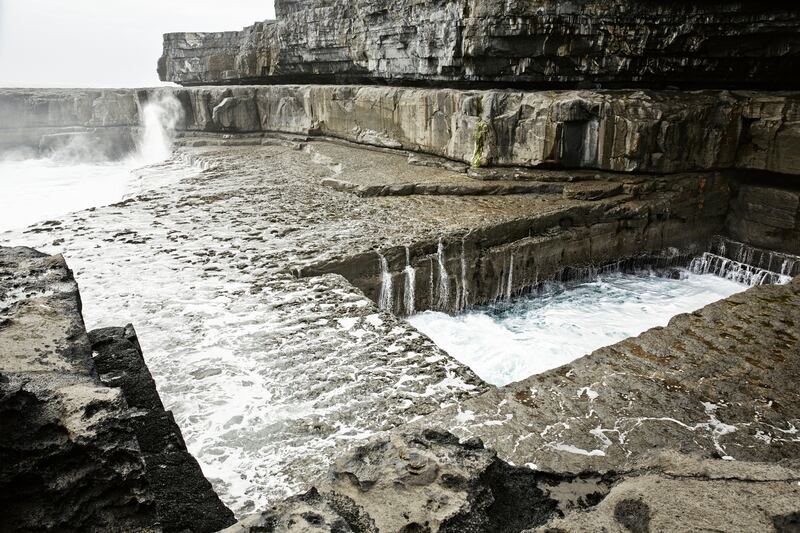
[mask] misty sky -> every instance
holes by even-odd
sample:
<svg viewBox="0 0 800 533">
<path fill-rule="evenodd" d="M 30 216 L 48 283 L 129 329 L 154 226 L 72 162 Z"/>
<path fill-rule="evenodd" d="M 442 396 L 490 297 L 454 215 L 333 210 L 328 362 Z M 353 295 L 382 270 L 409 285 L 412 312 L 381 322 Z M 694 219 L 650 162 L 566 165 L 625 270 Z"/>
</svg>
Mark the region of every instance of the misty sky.
<svg viewBox="0 0 800 533">
<path fill-rule="evenodd" d="M 237 30 L 256 21 L 274 17 L 273 0 L 0 0 L 0 86 L 42 87 L 47 86 L 76 87 L 138 87 L 159 85 L 156 69 L 157 58 L 161 55 L 162 34 L 168 32 Z"/>
</svg>

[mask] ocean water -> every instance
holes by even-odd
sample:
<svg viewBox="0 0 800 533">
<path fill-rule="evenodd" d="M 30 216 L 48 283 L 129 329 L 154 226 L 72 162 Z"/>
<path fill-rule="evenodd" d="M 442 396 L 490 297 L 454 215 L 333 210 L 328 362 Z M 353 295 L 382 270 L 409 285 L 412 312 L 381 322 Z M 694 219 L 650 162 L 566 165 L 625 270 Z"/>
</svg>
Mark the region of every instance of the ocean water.
<svg viewBox="0 0 800 533">
<path fill-rule="evenodd" d="M 40 157 L 23 158 L 16 154 L 0 158 L 0 227 L 0 232 L 26 227 L 37 222 L 54 219 L 66 214 L 114 203 L 161 183 L 147 184 L 137 169 L 167 160 L 171 156 L 176 124 L 181 114 L 179 102 L 164 95 L 148 103 L 142 108 L 142 127 L 136 142 L 136 150 L 123 159 L 115 161 L 101 161 L 90 144 L 73 142 L 64 148 Z"/>
<path fill-rule="evenodd" d="M 16 161 L 0 161 L 0 187 L 5 193 L 0 196 L 0 231 L 25 227 L 36 222 L 53 219 L 65 214 L 97 206 L 107 205 L 123 199 L 135 182 L 134 170 L 139 167 L 135 161 L 105 162 L 92 163 L 84 162 L 65 162 L 47 158 Z"/>
<path fill-rule="evenodd" d="M 487 382 L 500 386 L 558 367 L 595 350 L 658 326 L 665 326 L 674 315 L 692 311 L 746 289 L 746 285 L 709 274 L 697 274 L 685 271 L 679 279 L 642 275 L 615 273 L 569 288 L 550 286 L 542 294 L 519 297 L 511 301 L 477 308 L 455 316 L 433 311 L 426 311 L 409 317 L 409 322 L 457 360 L 468 366 Z"/>
</svg>

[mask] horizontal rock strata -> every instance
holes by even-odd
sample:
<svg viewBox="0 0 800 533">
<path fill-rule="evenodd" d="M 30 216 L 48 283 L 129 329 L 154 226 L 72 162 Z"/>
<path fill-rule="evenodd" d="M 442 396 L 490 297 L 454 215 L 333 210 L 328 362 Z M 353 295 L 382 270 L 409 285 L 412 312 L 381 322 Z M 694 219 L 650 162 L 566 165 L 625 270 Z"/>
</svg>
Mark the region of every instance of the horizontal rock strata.
<svg viewBox="0 0 800 533">
<path fill-rule="evenodd" d="M 656 5 L 634 0 L 582 0 L 574 3 L 551 0 L 512 2 L 497 0 L 394 1 L 386 0 L 276 0 L 277 21 L 259 22 L 238 32 L 206 33 L 172 33 L 164 36 L 164 53 L 159 62 L 160 79 L 187 85 L 216 83 L 351 82 L 470 84 L 478 83 L 558 86 L 584 84 L 615 86 L 796 86 L 800 40 L 795 30 L 800 20 L 800 13 L 790 1 L 772 2 L 766 5 L 748 1 L 719 0 L 700 4 L 682 1 Z"/>
<path fill-rule="evenodd" d="M 180 131 L 232 133 L 279 132 L 305 135 L 325 135 L 358 143 L 423 152 L 478 167 L 553 167 L 594 169 L 621 172 L 665 173 L 733 168 L 800 174 L 800 97 L 795 93 L 632 91 L 567 91 L 527 92 L 496 90 L 474 91 L 357 86 L 266 86 L 262 87 L 198 88 L 166 91 L 181 100 L 183 117 L 176 126 Z M 130 129 L 141 122 L 141 109 L 148 100 L 157 98 L 166 90 L 104 91 L 0 90 L 0 150 L 23 146 L 44 150 L 52 145 L 51 135 L 92 135 Z"/>
</svg>

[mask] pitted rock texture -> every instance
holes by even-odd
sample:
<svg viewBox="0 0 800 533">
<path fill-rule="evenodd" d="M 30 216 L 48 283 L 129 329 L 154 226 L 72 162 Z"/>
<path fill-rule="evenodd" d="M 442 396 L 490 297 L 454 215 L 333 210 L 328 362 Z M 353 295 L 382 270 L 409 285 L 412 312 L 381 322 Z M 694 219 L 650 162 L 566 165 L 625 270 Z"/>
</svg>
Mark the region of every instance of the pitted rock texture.
<svg viewBox="0 0 800 533">
<path fill-rule="evenodd" d="M 141 108 L 146 102 L 163 94 L 174 94 L 182 104 L 183 116 L 176 126 L 179 131 L 236 134 L 270 132 L 329 136 L 363 144 L 402 149 L 439 156 L 474 167 L 545 167 L 578 168 L 625 172 L 660 173 L 738 168 L 800 175 L 800 97 L 798 93 L 637 91 L 555 91 L 527 92 L 503 90 L 480 91 L 363 86 L 256 86 L 116 91 L 0 90 L 0 150 L 25 147 L 43 152 L 76 136 L 110 135 L 122 131 L 130 138 L 132 127 L 141 121 Z M 17 128 L 18 117 L 28 117 L 31 127 Z"/>
<path fill-rule="evenodd" d="M 579 474 L 547 472 L 528 467 L 516 467 L 500 459 L 477 438 L 462 441 L 448 432 L 432 429 L 397 428 L 346 454 L 329 470 L 329 483 L 272 506 L 269 510 L 244 518 L 225 533 L 259 533 L 311 531 L 373 533 L 413 532 L 488 533 L 602 531 L 621 533 L 677 530 L 760 531 L 790 531 L 800 508 L 800 470 L 773 464 L 704 459 L 671 451 L 636 456 L 635 466 L 623 474 L 586 471 Z"/>
<path fill-rule="evenodd" d="M 188 452 L 180 430 L 171 412 L 165 410 L 156 389 L 156 385 L 147 367 L 134 328 L 130 325 L 123 328 L 104 328 L 89 332 L 94 354 L 93 361 L 101 381 L 107 386 L 121 389 L 129 407 L 136 409 L 130 420 L 147 467 L 146 477 L 155 500 L 160 524 L 165 532 L 213 533 L 234 523 L 234 515 L 220 500 L 203 474 L 196 460 Z"/>
<path fill-rule="evenodd" d="M 75 281 L 61 256 L 49 256 L 27 248 L 0 248 L 0 507 L 0 531 L 160 531 L 153 497 L 145 477 L 145 465 L 129 419 L 131 415 L 121 391 L 103 386 L 95 377 L 91 361 L 91 345 L 83 325 L 80 299 Z"/>
<path fill-rule="evenodd" d="M 582 84 L 617 86 L 756 86 L 789 87 L 797 84 L 800 14 L 794 4 L 783 0 L 766 5 L 750 1 L 718 0 L 699 4 L 683 1 L 657 4 L 632 0 L 529 1 L 477 0 L 275 0 L 277 20 L 260 22 L 239 32 L 166 34 L 158 71 L 162 80 L 191 85 L 218 83 L 332 82 L 377 81 L 382 82 L 460 84 L 477 83 L 560 86 Z"/>
<path fill-rule="evenodd" d="M 667 327 L 651 329 L 641 335 L 598 350 L 567 365 L 492 391 L 421 420 L 421 424 L 442 424 L 463 437 L 479 436 L 504 460 L 553 471 L 625 471 L 637 457 L 659 448 L 741 461 L 780 462 L 796 466 L 800 447 L 800 394 L 795 384 L 800 377 L 800 337 L 796 326 L 800 323 L 800 276 L 785 285 L 758 286 L 715 303 L 693 313 L 672 317 Z"/>
</svg>

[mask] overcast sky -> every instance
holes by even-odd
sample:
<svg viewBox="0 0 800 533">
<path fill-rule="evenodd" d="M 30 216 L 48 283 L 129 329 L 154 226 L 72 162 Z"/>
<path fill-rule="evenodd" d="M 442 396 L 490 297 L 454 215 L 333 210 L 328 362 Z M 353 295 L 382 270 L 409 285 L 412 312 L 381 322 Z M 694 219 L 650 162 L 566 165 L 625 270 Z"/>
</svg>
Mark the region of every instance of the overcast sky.
<svg viewBox="0 0 800 533">
<path fill-rule="evenodd" d="M 162 34 L 168 32 L 237 30 L 256 21 L 274 18 L 273 0 L 0 0 L 0 86 L 125 87 L 142 87 L 160 84 L 156 72 L 157 59 L 161 54 Z"/>
</svg>

